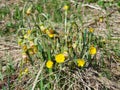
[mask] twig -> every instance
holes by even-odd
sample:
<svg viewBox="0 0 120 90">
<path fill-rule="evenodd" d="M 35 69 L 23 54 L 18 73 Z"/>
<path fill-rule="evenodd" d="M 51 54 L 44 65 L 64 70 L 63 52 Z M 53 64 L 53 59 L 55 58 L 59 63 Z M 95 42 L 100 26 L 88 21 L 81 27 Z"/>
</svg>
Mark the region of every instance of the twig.
<svg viewBox="0 0 120 90">
<path fill-rule="evenodd" d="M 82 4 L 82 7 L 88 7 L 99 10 L 103 10 L 99 7 L 98 7 L 88 4 Z"/>
</svg>

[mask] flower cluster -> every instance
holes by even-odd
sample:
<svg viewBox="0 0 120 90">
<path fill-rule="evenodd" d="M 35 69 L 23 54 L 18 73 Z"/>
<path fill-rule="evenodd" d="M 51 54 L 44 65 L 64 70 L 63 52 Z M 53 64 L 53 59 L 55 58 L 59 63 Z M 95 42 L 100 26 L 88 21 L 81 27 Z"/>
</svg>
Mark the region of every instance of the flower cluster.
<svg viewBox="0 0 120 90">
<path fill-rule="evenodd" d="M 87 31 L 86 29 L 82 31 L 82 30 L 80 31 L 76 21 L 70 23 L 70 25 L 67 25 L 67 18 L 69 7 L 70 6 L 66 5 L 63 8 L 64 13 L 65 11 L 65 26 L 63 30 L 58 30 L 51 25 L 49 27 L 49 23 L 48 25 L 43 22 L 37 24 L 37 22 L 34 27 L 30 27 L 31 29 L 26 28 L 25 30 L 21 30 L 20 33 L 19 39 L 18 40 L 18 44 L 21 46 L 22 50 L 22 55 L 23 59 L 27 62 L 29 61 L 33 64 L 36 58 L 42 61 L 46 61 L 46 67 L 50 69 L 54 68 L 56 69 L 58 65 L 60 66 L 69 65 L 73 65 L 71 64 L 67 64 L 70 62 L 74 63 L 75 67 L 76 65 L 80 68 L 81 68 L 89 64 L 91 60 L 89 59 L 93 59 L 97 51 L 96 48 L 97 47 L 95 39 L 96 38 L 94 34 L 94 29 L 93 27 L 89 27 L 89 28 Z M 26 14 L 30 17 L 32 17 L 31 12 L 32 7 L 30 7 L 26 12 Z"/>
<path fill-rule="evenodd" d="M 22 50 L 22 56 L 24 61 L 27 62 L 30 60 L 30 56 L 34 55 L 38 52 L 38 48 L 36 43 L 35 45 L 35 39 L 36 38 L 32 37 L 32 30 L 22 30 L 22 36 L 20 36 L 20 38 L 18 40 L 18 45 L 21 46 Z"/>
<path fill-rule="evenodd" d="M 41 32 L 48 35 L 51 39 L 52 38 L 56 36 L 55 30 L 54 30 L 50 28 L 45 28 L 44 25 L 40 25 Z"/>
</svg>

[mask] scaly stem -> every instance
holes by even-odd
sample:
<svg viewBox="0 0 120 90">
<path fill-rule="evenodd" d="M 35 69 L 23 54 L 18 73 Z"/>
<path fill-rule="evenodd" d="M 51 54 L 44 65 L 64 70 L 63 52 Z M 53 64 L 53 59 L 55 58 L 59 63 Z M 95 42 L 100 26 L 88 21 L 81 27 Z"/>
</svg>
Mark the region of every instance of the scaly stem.
<svg viewBox="0 0 120 90">
<path fill-rule="evenodd" d="M 67 48 L 67 39 L 68 35 L 67 26 L 67 9 L 65 12 L 65 36 L 66 46 Z"/>
<path fill-rule="evenodd" d="M 65 11 L 65 33 L 67 33 L 67 11 Z"/>
</svg>

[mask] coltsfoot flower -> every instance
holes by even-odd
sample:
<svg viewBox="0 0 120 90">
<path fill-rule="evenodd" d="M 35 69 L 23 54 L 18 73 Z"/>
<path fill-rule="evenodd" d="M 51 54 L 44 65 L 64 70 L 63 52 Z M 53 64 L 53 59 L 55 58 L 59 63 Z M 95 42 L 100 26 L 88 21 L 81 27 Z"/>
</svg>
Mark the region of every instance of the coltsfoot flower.
<svg viewBox="0 0 120 90">
<path fill-rule="evenodd" d="M 27 67 L 26 69 L 20 71 L 19 76 L 20 77 L 24 76 L 22 75 L 27 75 L 29 71 Z"/>
<path fill-rule="evenodd" d="M 26 39 L 30 38 L 29 37 L 29 35 L 25 34 L 24 37 Z"/>
<path fill-rule="evenodd" d="M 66 4 L 63 8 L 63 10 L 67 11 L 69 8 L 68 4 L 67 6 Z"/>
<path fill-rule="evenodd" d="M 54 37 L 54 34 L 48 34 L 49 37 L 52 38 Z"/>
<path fill-rule="evenodd" d="M 55 56 L 55 59 L 57 63 L 63 63 L 65 61 L 65 57 L 64 54 L 59 54 Z"/>
<path fill-rule="evenodd" d="M 26 52 L 27 50 L 27 45 L 23 45 L 22 48 L 22 50 Z"/>
<path fill-rule="evenodd" d="M 55 36 L 54 32 L 55 34 L 54 30 L 46 30 L 46 34 L 51 38 L 53 38 Z"/>
<path fill-rule="evenodd" d="M 46 28 L 42 25 L 40 25 L 40 29 L 43 30 Z"/>
<path fill-rule="evenodd" d="M 91 56 L 92 55 L 96 54 L 96 48 L 94 46 L 90 46 L 89 52 Z"/>
<path fill-rule="evenodd" d="M 83 67 L 85 64 L 85 60 L 83 59 L 78 59 L 77 61 L 78 67 Z"/>
<path fill-rule="evenodd" d="M 99 17 L 99 22 L 102 23 L 103 21 L 103 17 Z"/>
<path fill-rule="evenodd" d="M 46 33 L 46 28 L 42 25 L 40 25 L 40 28 L 43 33 Z"/>
<path fill-rule="evenodd" d="M 38 49 L 36 45 L 34 45 L 33 48 L 33 52 L 36 54 L 38 51 Z"/>
<path fill-rule="evenodd" d="M 91 33 L 95 32 L 94 31 L 94 30 L 91 26 L 89 29 L 90 34 Z"/>
<path fill-rule="evenodd" d="M 31 6 L 27 9 L 26 14 L 29 16 L 31 13 L 32 6 Z"/>
<path fill-rule="evenodd" d="M 33 30 L 27 30 L 27 35 L 30 35 L 32 31 Z"/>
<path fill-rule="evenodd" d="M 46 64 L 47 69 L 48 68 L 52 68 L 53 66 L 53 62 L 50 60 L 48 60 Z"/>
</svg>

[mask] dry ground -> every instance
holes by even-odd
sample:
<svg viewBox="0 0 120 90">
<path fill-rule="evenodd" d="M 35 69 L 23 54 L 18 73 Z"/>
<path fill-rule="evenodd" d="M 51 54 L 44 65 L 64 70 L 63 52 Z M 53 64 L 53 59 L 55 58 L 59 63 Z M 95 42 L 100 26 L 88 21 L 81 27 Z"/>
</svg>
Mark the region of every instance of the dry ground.
<svg viewBox="0 0 120 90">
<path fill-rule="evenodd" d="M 106 10 L 100 9 L 102 10 L 97 10 L 96 8 L 92 8 L 88 6 L 87 5 L 87 9 L 83 8 L 83 27 L 87 27 L 91 26 L 95 28 L 95 33 L 100 36 L 102 36 L 106 38 L 106 36 L 110 34 L 112 37 L 112 39 L 116 39 L 116 38 L 120 40 L 120 13 L 115 7 L 109 8 Z M 19 63 L 21 59 L 21 50 L 19 46 L 17 44 L 16 40 L 16 36 L 12 34 L 13 35 L 8 36 L 0 37 L 0 65 L 2 65 L 2 70 L 3 72 L 6 67 L 6 65 L 8 61 L 7 58 L 10 57 L 12 59 L 15 66 L 16 67 L 17 67 L 17 63 Z M 91 76 L 90 74 L 87 76 L 85 76 L 90 78 L 88 79 L 92 78 L 90 79 L 95 82 L 95 81 L 99 81 L 98 85 L 99 85 L 99 83 L 105 84 L 108 87 L 112 87 L 111 90 L 113 89 L 116 90 L 120 90 L 120 60 L 115 60 L 115 62 L 113 63 L 111 63 L 111 67 L 109 71 L 112 72 L 113 79 L 111 80 L 108 79 L 104 77 L 99 78 L 95 77 L 94 78 L 92 74 L 96 71 L 92 70 L 88 70 L 84 73 L 89 72 L 91 72 Z M 3 0 L 2 1 L 0 4 L 3 5 L 6 3 L 6 5 L 18 3 L 19 0 L 11 0 L 6 2 Z M 111 40 L 107 42 L 111 42 L 109 44 L 113 46 L 113 49 L 116 44 L 119 45 L 120 45 L 120 41 L 116 40 Z M 99 18 L 100 16 L 105 17 L 102 23 L 99 22 Z M 2 20 L 5 22 L 0 26 L 4 26 L 3 24 L 7 22 L 7 17 L 6 20 Z M 98 7 L 98 6 L 94 4 L 90 5 L 93 6 Z M 1 86 L 3 82 L 0 81 L 0 84 Z M 94 85 L 95 83 L 94 84 L 93 82 L 93 86 L 98 86 L 97 85 Z M 95 21 L 98 20 L 97 22 Z M 108 26 L 109 23 L 109 28 Z M 109 63 L 111 62 L 106 62 Z M 83 7 L 85 7 L 84 5 Z"/>
</svg>

